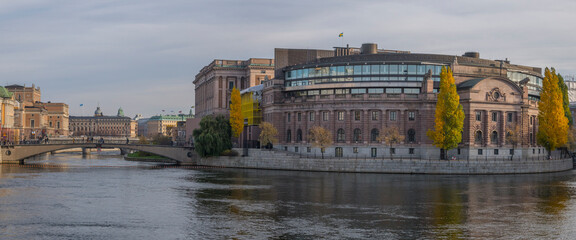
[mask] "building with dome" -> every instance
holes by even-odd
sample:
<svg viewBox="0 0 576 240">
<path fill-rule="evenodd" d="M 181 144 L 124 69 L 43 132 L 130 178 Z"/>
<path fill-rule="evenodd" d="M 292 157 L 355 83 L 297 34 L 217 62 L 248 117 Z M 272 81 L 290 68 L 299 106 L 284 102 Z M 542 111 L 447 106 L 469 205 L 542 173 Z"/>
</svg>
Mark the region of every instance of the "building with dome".
<svg viewBox="0 0 576 240">
<path fill-rule="evenodd" d="M 468 52 L 461 56 L 413 53 L 406 51 L 378 49 L 377 44 L 363 44 L 361 48 L 338 47 L 333 50 L 275 49 L 275 78 L 263 83 L 262 109 L 263 121 L 271 122 L 279 131 L 279 143 L 273 147 L 302 154 L 319 154 L 319 150 L 312 147 L 308 139 L 308 133 L 313 126 L 322 126 L 332 133 L 334 144 L 326 150 L 326 155 L 336 157 L 380 157 L 394 155 L 398 157 L 428 159 L 440 156 L 440 150 L 432 145 L 432 141 L 426 136 L 426 132 L 434 127 L 434 118 L 441 67 L 446 66 L 452 69 L 461 103 L 465 112 L 463 139 L 458 148 L 447 153 L 460 159 L 503 158 L 514 156 L 523 158 L 544 155 L 546 151 L 536 143 L 538 109 L 537 104 L 542 84 L 542 68 L 512 64 L 509 60 L 483 60 L 478 52 Z M 384 128 L 395 127 L 405 139 L 391 148 L 377 140 Z M 507 129 L 516 129 L 520 139 L 516 145 L 506 137 Z"/>
<path fill-rule="evenodd" d="M 116 116 L 105 116 L 99 106 L 98 106 L 93 116 L 70 116 L 70 127 L 71 135 L 76 136 L 97 136 L 120 137 L 128 137 L 132 138 L 137 136 L 137 122 L 129 117 L 124 116 L 123 108 L 119 108 Z"/>
</svg>

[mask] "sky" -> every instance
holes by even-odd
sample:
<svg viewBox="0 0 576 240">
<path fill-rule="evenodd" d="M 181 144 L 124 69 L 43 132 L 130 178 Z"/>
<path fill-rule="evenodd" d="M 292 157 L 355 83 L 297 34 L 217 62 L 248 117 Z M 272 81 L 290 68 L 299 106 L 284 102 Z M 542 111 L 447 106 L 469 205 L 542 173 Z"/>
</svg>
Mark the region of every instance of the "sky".
<svg viewBox="0 0 576 240">
<path fill-rule="evenodd" d="M 132 117 L 138 114 L 148 117 L 159 114 L 188 113 L 194 105 L 194 76 L 214 59 L 246 60 L 250 58 L 273 58 L 274 48 L 291 48 L 330 49 L 348 44 L 353 47 L 360 47 L 362 43 L 377 43 L 380 49 L 406 50 L 416 53 L 460 55 L 468 51 L 476 51 L 485 59 L 507 59 L 516 64 L 538 67 L 553 67 L 564 76 L 574 76 L 576 72 L 576 0 L 543 1 L 523 0 L 466 0 L 434 1 L 424 0 L 284 1 L 262 0 L 70 0 L 0 0 L 0 84 L 34 85 L 41 88 L 43 102 L 63 102 L 69 104 L 71 116 L 92 115 L 98 105 L 105 115 L 116 115 L 118 108 L 123 108 L 125 115 Z M 339 33 L 345 33 L 343 38 L 338 37 Z"/>
</svg>

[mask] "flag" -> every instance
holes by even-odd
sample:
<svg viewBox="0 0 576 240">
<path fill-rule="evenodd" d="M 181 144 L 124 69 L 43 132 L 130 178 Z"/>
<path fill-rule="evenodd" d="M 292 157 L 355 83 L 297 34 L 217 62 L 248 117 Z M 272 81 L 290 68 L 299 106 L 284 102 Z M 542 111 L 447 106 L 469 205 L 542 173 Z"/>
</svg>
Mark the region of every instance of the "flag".
<svg viewBox="0 0 576 240">
<path fill-rule="evenodd" d="M 82 105 L 84 104 L 80 104 L 80 107 L 84 106 Z"/>
<path fill-rule="evenodd" d="M 343 32 L 341 32 L 338 37 L 343 37 Z"/>
</svg>

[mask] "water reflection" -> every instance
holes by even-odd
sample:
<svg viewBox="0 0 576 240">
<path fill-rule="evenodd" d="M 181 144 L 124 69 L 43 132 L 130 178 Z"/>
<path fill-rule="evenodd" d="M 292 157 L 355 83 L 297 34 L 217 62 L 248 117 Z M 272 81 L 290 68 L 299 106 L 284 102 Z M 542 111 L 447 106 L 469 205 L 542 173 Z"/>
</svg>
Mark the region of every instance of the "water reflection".
<svg viewBox="0 0 576 240">
<path fill-rule="evenodd" d="M 384 236 L 388 238 L 430 238 L 441 239 L 500 238 L 523 232 L 526 225 L 538 226 L 525 233 L 543 236 L 555 236 L 557 229 L 546 227 L 566 224 L 565 220 L 573 218 L 574 212 L 568 212 L 574 190 L 566 183 L 574 181 L 573 172 L 538 175 L 474 176 L 402 175 L 317 173 L 247 170 L 216 170 L 193 180 L 205 184 L 191 196 L 199 201 L 196 210 L 215 219 L 228 219 L 227 223 L 204 222 L 207 228 L 229 231 L 232 236 L 240 238 L 264 237 L 276 239 L 295 238 L 329 238 L 335 236 L 346 238 L 367 238 Z M 267 228 L 260 228 L 252 223 L 264 221 Z M 264 229 L 276 229 L 271 232 Z"/>
</svg>

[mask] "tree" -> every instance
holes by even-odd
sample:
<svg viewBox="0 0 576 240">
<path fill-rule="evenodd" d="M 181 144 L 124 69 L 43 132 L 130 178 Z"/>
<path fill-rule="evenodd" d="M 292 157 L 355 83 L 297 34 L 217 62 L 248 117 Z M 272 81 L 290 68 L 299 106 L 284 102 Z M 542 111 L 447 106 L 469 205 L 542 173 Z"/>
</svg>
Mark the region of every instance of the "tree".
<svg viewBox="0 0 576 240">
<path fill-rule="evenodd" d="M 398 144 L 405 140 L 405 136 L 400 134 L 397 126 L 393 126 L 391 127 L 387 127 L 382 130 L 380 134 L 377 138 L 376 140 L 380 142 L 383 142 L 390 147 L 390 156 L 392 160 L 393 158 L 392 150 L 393 144 Z"/>
<path fill-rule="evenodd" d="M 312 146 L 315 147 L 320 148 L 322 155 L 322 160 L 324 157 L 325 148 L 331 146 L 333 143 L 332 135 L 330 131 L 320 126 L 315 126 L 311 128 L 309 136 L 309 142 L 311 142 Z"/>
<path fill-rule="evenodd" d="M 514 150 L 517 145 L 521 142 L 521 130 L 522 132 L 521 126 L 520 124 L 516 124 L 512 127 L 513 126 L 508 126 L 506 129 L 506 136 L 505 134 L 506 142 L 509 144 L 513 146 L 512 156 L 513 154 L 514 156 Z"/>
<path fill-rule="evenodd" d="M 573 120 L 571 112 L 569 107 L 569 103 L 568 88 L 564 81 L 563 77 L 559 74 L 558 75 L 558 83 L 562 93 L 563 101 L 564 114 L 568 120 L 568 125 L 571 126 L 573 125 Z"/>
<path fill-rule="evenodd" d="M 267 122 L 262 122 L 259 126 L 261 130 L 261 132 L 259 136 L 259 139 L 261 146 L 268 146 L 268 144 L 274 144 L 278 141 L 277 137 L 278 135 L 278 131 L 271 123 Z"/>
<path fill-rule="evenodd" d="M 193 131 L 195 147 L 196 152 L 202 157 L 209 156 L 215 156 L 221 154 L 225 150 L 232 149 L 231 136 L 231 129 L 229 121 L 227 118 L 221 115 L 215 117 L 211 116 L 207 116 L 203 118 L 200 122 L 200 128 Z"/>
<path fill-rule="evenodd" d="M 567 144 L 567 147 L 570 152 L 574 152 L 576 149 L 576 127 L 574 126 L 570 126 L 569 128 Z"/>
<path fill-rule="evenodd" d="M 244 124 L 244 120 L 242 116 L 241 102 L 241 98 L 239 90 L 234 87 L 231 94 L 230 117 L 230 124 L 232 131 L 232 136 L 235 137 L 239 137 L 243 130 Z"/>
<path fill-rule="evenodd" d="M 462 138 L 461 132 L 463 131 L 463 126 L 465 117 L 462 105 L 459 102 L 460 98 L 457 92 L 455 82 L 450 67 L 443 67 L 440 76 L 440 90 L 438 94 L 435 115 L 435 130 L 429 129 L 427 135 L 433 142 L 435 146 L 441 149 L 441 158 L 445 160 L 447 154 L 443 154 L 443 150 L 449 150 L 457 147 Z"/>
<path fill-rule="evenodd" d="M 563 104 L 563 95 L 558 83 L 559 81 L 554 69 L 551 70 L 546 67 L 542 90 L 540 94 L 540 101 L 538 105 L 539 110 L 538 119 L 538 125 L 537 142 L 548 151 L 548 157 L 550 157 L 552 151 L 558 147 L 562 146 L 567 142 L 568 130 L 568 120 L 565 115 Z"/>
</svg>

